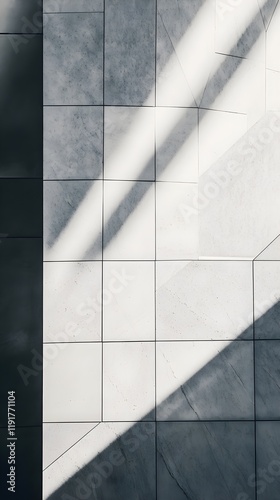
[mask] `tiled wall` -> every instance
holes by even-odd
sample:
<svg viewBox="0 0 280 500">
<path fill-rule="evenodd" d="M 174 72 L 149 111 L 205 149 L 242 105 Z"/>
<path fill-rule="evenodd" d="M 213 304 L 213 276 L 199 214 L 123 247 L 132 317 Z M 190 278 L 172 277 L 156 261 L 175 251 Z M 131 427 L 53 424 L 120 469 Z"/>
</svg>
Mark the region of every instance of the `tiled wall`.
<svg viewBox="0 0 280 500">
<path fill-rule="evenodd" d="M 45 0 L 44 5 L 44 456 L 44 498 L 52 500 L 75 498 L 99 499 L 200 500 L 277 500 L 280 480 L 279 323 L 280 273 L 279 265 L 280 201 L 280 124 L 277 80 L 279 72 L 279 4 L 275 1 L 147 0 Z"/>
</svg>

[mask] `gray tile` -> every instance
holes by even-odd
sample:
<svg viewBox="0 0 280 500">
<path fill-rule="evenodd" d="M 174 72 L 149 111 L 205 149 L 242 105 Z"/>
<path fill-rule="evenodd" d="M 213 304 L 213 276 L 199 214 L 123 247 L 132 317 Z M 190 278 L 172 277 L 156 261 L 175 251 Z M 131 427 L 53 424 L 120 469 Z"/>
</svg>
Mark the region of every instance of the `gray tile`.
<svg viewBox="0 0 280 500">
<path fill-rule="evenodd" d="M 44 238 L 45 260 L 57 261 L 72 260 L 95 260 L 100 258 L 101 252 L 101 232 L 102 184 L 100 181 L 44 181 Z"/>
<path fill-rule="evenodd" d="M 267 262 L 256 261 L 254 264 L 254 299 L 255 321 L 255 332 L 256 338 L 265 339 L 280 339 L 280 262 L 275 262 L 271 261 Z"/>
<path fill-rule="evenodd" d="M 103 112 L 101 107 L 55 106 L 55 107 L 44 107 L 44 179 L 96 179 L 101 175 L 102 167 L 103 145 Z"/>
<path fill-rule="evenodd" d="M 256 446 L 257 468 L 257 478 L 254 475 L 254 479 L 257 479 L 258 486 L 258 499 L 267 498 L 270 500 L 279 500 L 280 476 L 280 422 L 257 422 L 256 429 Z"/>
<path fill-rule="evenodd" d="M 154 180 L 155 176 L 154 154 L 155 144 L 155 139 L 154 108 L 138 107 L 113 107 L 105 107 L 105 127 L 104 146 L 105 150 L 104 175 L 106 179 L 131 180 Z"/>
<path fill-rule="evenodd" d="M 205 500 L 225 499 L 230 500 L 254 500 L 254 490 L 248 486 L 247 479 L 254 471 L 254 430 L 253 423 L 185 423 L 181 423 L 159 423 L 157 435 L 158 467 L 158 499 L 165 500 L 175 499 L 180 500 L 188 499 Z"/>
<path fill-rule="evenodd" d="M 43 8 L 45 13 L 74 12 L 102 12 L 104 9 L 104 0 L 44 0 L 44 4 Z"/>
<path fill-rule="evenodd" d="M 105 27 L 105 103 L 117 105 L 143 105 L 145 101 L 152 105 L 154 104 L 155 66 L 155 0 L 121 0 L 111 2 L 106 6 Z"/>
<path fill-rule="evenodd" d="M 280 373 L 279 369 L 280 355 L 280 341 L 276 340 L 272 340 L 268 341 L 257 341 L 255 351 L 256 386 L 256 413 L 258 419 L 280 419 Z"/>
<path fill-rule="evenodd" d="M 197 262 L 157 262 L 157 339 L 166 340 L 221 340 L 236 339 L 242 334 L 243 338 L 252 339 L 252 275 L 251 262 L 234 262 L 201 261 Z"/>
<path fill-rule="evenodd" d="M 259 261 L 264 261 L 268 260 L 275 261 L 279 261 L 280 259 L 280 236 L 279 236 L 271 242 L 260 254 L 257 258 L 256 260 Z"/>
<path fill-rule="evenodd" d="M 103 14 L 82 14 L 53 14 L 45 15 L 44 30 L 44 104 L 49 105 L 69 104 L 74 105 L 90 105 L 103 104 Z"/>
<path fill-rule="evenodd" d="M 254 413 L 253 403 L 254 395 L 253 370 L 253 347 L 252 342 L 224 342 L 207 342 L 166 342 L 157 344 L 157 420 L 240 420 L 253 419 Z"/>
</svg>

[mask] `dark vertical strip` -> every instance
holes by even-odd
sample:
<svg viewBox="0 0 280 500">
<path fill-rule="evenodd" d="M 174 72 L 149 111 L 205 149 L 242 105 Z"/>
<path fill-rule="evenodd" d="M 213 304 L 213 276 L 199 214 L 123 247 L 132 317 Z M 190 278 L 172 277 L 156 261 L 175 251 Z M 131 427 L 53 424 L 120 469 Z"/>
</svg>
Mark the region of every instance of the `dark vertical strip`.
<svg viewBox="0 0 280 500">
<path fill-rule="evenodd" d="M 256 369 L 255 365 L 256 361 L 256 353 L 255 355 L 256 347 L 255 322 L 255 274 L 254 259 L 252 262 L 252 281 L 253 303 L 253 357 L 253 372 L 254 394 L 254 400 L 253 398 L 254 404 L 254 435 L 255 465 L 254 463 L 255 468 L 254 472 L 255 476 L 256 479 L 257 477 L 257 445 L 256 441 L 257 437 L 256 422 Z M 255 500 L 257 500 L 257 482 L 256 480 L 255 489 Z"/>
<path fill-rule="evenodd" d="M 42 498 L 42 346 L 43 342 L 42 321 L 43 316 L 42 303 L 42 231 L 43 223 L 42 204 L 43 140 L 42 21 L 42 2 L 38 0 L 17 0 L 13 2 L 3 2 L 0 6 L 0 108 L 1 118 L 0 131 L 1 139 L 0 162 L 0 273 L 1 293 L 0 304 L 1 324 L 0 349 L 0 499 L 26 500 Z"/>
</svg>

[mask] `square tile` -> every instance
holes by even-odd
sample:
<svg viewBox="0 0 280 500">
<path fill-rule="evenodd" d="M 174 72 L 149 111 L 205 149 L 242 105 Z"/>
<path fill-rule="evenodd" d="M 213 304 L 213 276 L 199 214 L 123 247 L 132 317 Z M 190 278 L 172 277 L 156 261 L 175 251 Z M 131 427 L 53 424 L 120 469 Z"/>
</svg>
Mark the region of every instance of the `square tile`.
<svg viewBox="0 0 280 500">
<path fill-rule="evenodd" d="M 20 0 L 1 0 L 0 11 L 0 33 L 24 33 L 28 34 L 32 33 L 42 33 L 42 2 L 35 0 L 26 0 L 23 2 Z"/>
<path fill-rule="evenodd" d="M 134 180 L 154 180 L 155 176 L 154 154 L 155 144 L 155 117 L 154 108 L 140 107 L 113 107 L 105 107 L 105 135 L 104 142 L 105 154 L 104 173 L 105 179 Z"/>
<path fill-rule="evenodd" d="M 0 177 L 42 178 L 42 140 L 43 116 L 42 103 L 43 81 L 43 49 L 41 36 L 0 35 L 0 53 L 1 61 L 0 74 L 2 99 L 0 108 L 2 117 L 0 125 L 1 144 L 0 155 Z M 7 1 L 11 6 L 17 4 L 21 11 L 30 1 L 23 2 L 20 0 L 15 2 Z M 1 12 L 3 2 L 1 2 L 0 11 L 0 25 L 3 19 Z"/>
<path fill-rule="evenodd" d="M 44 179 L 97 179 L 101 176 L 103 161 L 103 112 L 101 107 L 81 107 L 77 106 L 65 107 L 66 106 L 44 107 Z"/>
<path fill-rule="evenodd" d="M 271 500 L 278 500 L 279 496 L 280 478 L 280 422 L 257 422 L 256 427 L 256 448 L 257 470 L 258 493 L 260 498 L 265 496 Z"/>
<path fill-rule="evenodd" d="M 157 152 L 156 156 L 157 176 L 157 180 L 185 182 L 197 182 L 198 178 L 198 110 L 194 109 L 168 108 L 157 108 L 156 113 L 156 138 Z"/>
<path fill-rule="evenodd" d="M 101 282 L 102 266 L 101 262 L 91 262 L 51 263 L 49 262 L 44 264 L 44 342 L 72 342 L 97 341 L 101 339 Z"/>
<path fill-rule="evenodd" d="M 254 298 L 255 320 L 255 334 L 256 338 L 265 339 L 280 339 L 280 262 L 275 262 L 271 261 L 267 262 L 256 261 L 254 264 Z"/>
<path fill-rule="evenodd" d="M 45 260 L 49 261 L 86 260 L 98 260 L 101 258 L 102 208 L 102 182 L 98 181 L 44 181 L 44 232 Z"/>
<path fill-rule="evenodd" d="M 253 347 L 252 342 L 209 342 L 157 342 L 157 420 L 232 420 L 253 419 L 254 411 L 253 405 L 254 393 L 253 370 Z"/>
<path fill-rule="evenodd" d="M 62 498 L 87 496 L 89 500 L 106 499 L 123 500 L 123 498 L 134 499 L 140 496 L 152 500 L 156 500 L 155 449 L 155 424 L 151 422 L 138 422 L 131 427 L 131 423 L 115 422 L 106 423 L 102 422 L 73 446 L 68 452 L 63 455 L 44 472 L 44 499 L 51 498 L 58 500 Z"/>
<path fill-rule="evenodd" d="M 140 2 L 131 2 L 131 0 L 121 0 L 117 2 L 111 2 L 106 5 L 105 28 L 105 104 L 110 105 L 130 105 L 140 106 L 144 104 L 154 105 L 155 91 L 154 92 L 155 80 L 155 0 L 144 0 Z"/>
<path fill-rule="evenodd" d="M 155 336 L 155 305 L 154 262 L 123 262 L 105 262 L 103 269 L 103 296 L 104 304 L 103 309 L 104 313 L 103 317 L 104 333 L 105 340 L 117 341 L 154 340 Z"/>
<path fill-rule="evenodd" d="M 256 390 L 256 414 L 258 419 L 271 419 L 280 420 L 280 405 L 279 401 L 280 395 L 280 374 L 279 370 L 280 352 L 280 341 L 276 340 L 268 340 L 266 341 L 257 341 L 255 349 Z"/>
<path fill-rule="evenodd" d="M 211 111 L 200 110 L 199 115 L 199 174 L 201 175 L 205 172 L 225 153 L 247 132 L 247 116 L 238 114 L 216 111 Z"/>
<path fill-rule="evenodd" d="M 155 256 L 155 203 L 154 184 L 150 182 L 105 181 L 104 192 L 104 260 L 153 260 Z"/>
<path fill-rule="evenodd" d="M 43 402 L 44 422 L 68 422 L 99 421 L 101 417 L 101 344 L 71 344 L 49 344 L 44 346 L 44 375 Z"/>
<path fill-rule="evenodd" d="M 197 262 L 157 262 L 157 340 L 164 340 L 234 340 L 242 334 L 242 338 L 252 339 L 252 324 L 253 320 L 252 307 L 253 303 L 252 290 L 252 268 L 250 262 L 234 262 L 201 261 Z"/>
<path fill-rule="evenodd" d="M 143 343 L 134 342 L 130 343 L 104 343 L 104 421 L 136 421 L 141 419 L 146 420 L 154 420 L 155 394 L 155 348 L 154 343 Z"/>
<path fill-rule="evenodd" d="M 67 14 L 52 14 L 45 15 L 44 30 L 44 105 L 101 105 L 103 101 L 103 15 L 83 13 Z"/>
<path fill-rule="evenodd" d="M 198 257 L 198 221 L 197 198 L 197 185 L 193 184 L 158 182 L 156 186 L 156 254 L 158 259 L 189 259 Z"/>
<path fill-rule="evenodd" d="M 191 423 L 169 423 L 158 423 L 157 441 L 158 461 L 158 496 L 161 500 L 194 498 L 212 500 L 222 499 L 233 500 L 254 500 L 255 491 L 248 485 L 248 479 L 254 472 L 255 459 L 254 454 L 254 427 L 252 422 L 235 422 L 203 423 L 199 422 Z"/>
<path fill-rule="evenodd" d="M 75 12 L 88 12 L 86 13 L 95 12 L 100 12 L 104 11 L 104 0 L 44 0 L 44 4 L 43 8 L 45 13 L 55 13 L 66 12 L 70 13 Z"/>
<path fill-rule="evenodd" d="M 42 181 L 33 179 L 0 179 L 0 228 L 1 234 L 10 237 L 42 237 L 42 210 L 43 196 Z"/>
</svg>

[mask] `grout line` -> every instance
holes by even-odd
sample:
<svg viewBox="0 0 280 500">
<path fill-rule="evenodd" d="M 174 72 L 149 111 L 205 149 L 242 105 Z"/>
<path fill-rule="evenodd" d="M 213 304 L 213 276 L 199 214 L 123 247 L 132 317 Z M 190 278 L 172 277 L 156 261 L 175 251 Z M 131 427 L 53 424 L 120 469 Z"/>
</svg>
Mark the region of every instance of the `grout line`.
<svg viewBox="0 0 280 500">
<path fill-rule="evenodd" d="M 255 276 L 254 260 L 252 263 L 252 292 L 253 324 L 253 396 L 254 418 L 254 469 L 255 477 L 257 477 L 257 464 L 256 443 L 256 378 L 255 355 L 255 349 L 256 345 L 255 340 Z M 255 500 L 257 500 L 257 484 L 256 482 L 255 489 Z"/>
<path fill-rule="evenodd" d="M 245 339 L 234 338 L 236 339 L 215 339 L 211 338 L 207 339 L 159 339 L 155 340 L 158 344 L 171 343 L 187 343 L 189 342 L 194 343 L 211 342 L 216 343 L 220 342 L 223 343 L 228 342 L 233 343 L 252 342 L 279 342 L 280 338 L 269 338 L 271 339 L 263 338 L 259 338 L 255 339 L 251 338 Z M 102 341 L 100 340 L 86 341 L 80 340 L 82 341 L 56 342 L 55 341 L 51 342 L 49 341 L 43 342 L 43 345 L 47 345 L 64 344 L 66 345 L 71 344 L 75 344 L 79 345 L 84 344 L 117 344 L 121 343 L 124 344 L 126 343 L 131 344 L 135 343 L 142 344 L 156 343 L 154 339 L 152 340 L 142 339 L 132 340 L 106 340 Z"/>
<path fill-rule="evenodd" d="M 233 262 L 240 263 L 244 262 L 249 263 L 253 261 L 249 259 L 223 259 L 218 260 L 215 258 L 213 259 L 157 259 L 157 262 L 169 263 L 170 262 L 185 262 L 186 264 L 192 262 L 202 263 L 204 262 L 227 263 Z M 90 260 L 85 259 L 81 260 L 44 260 L 45 263 L 70 263 L 81 262 L 79 263 L 88 262 L 96 263 L 103 261 L 100 259 L 92 259 Z M 120 263 L 133 262 L 139 262 L 143 263 L 154 262 L 155 259 L 123 259 L 104 259 L 104 262 L 116 262 Z M 259 262 L 280 262 L 280 258 L 279 260 L 262 260 Z M 20 239 L 24 239 L 27 237 L 22 236 L 18 237 L 10 237 L 11 238 Z M 39 239 L 43 237 L 29 237 L 31 238 Z M 7 240 L 9 237 L 5 237 Z"/>
<path fill-rule="evenodd" d="M 48 11 L 43 13 L 44 15 L 55 14 L 72 14 L 73 15 L 78 14 L 102 14 L 103 16 L 104 12 L 102 11 L 73 11 L 75 12 L 69 11 Z"/>
<path fill-rule="evenodd" d="M 89 421 L 57 421 L 47 421 L 42 424 L 88 424 L 98 424 L 93 428 L 95 428 L 100 424 L 104 424 L 127 423 L 136 424 L 148 422 L 158 423 L 162 424 L 179 423 L 183 424 L 194 423 L 222 423 L 226 422 L 235 423 L 253 423 L 256 421 L 253 419 L 219 419 L 212 419 L 180 420 L 172 420 L 174 419 L 166 420 L 157 420 L 157 421 L 149 419 L 149 420 L 143 418 L 140 420 L 104 420 L 103 422 Z M 280 423 L 279 417 L 274 419 L 257 419 L 256 422 L 260 423 L 265 422 Z M 23 428 L 37 428 L 41 426 L 21 426 Z M 8 427 L 1 427 L 0 425 L 0 429 L 5 429 Z M 16 426 L 19 428 L 20 426 Z"/>
<path fill-rule="evenodd" d="M 71 178 L 67 179 L 63 178 L 49 179 L 43 179 L 45 183 L 46 182 L 78 182 L 82 181 L 95 182 L 97 181 L 102 182 L 102 181 L 107 182 L 127 182 L 144 183 L 148 183 L 152 184 L 155 182 L 155 178 L 147 179 L 143 179 L 139 180 L 135 178 L 129 179 L 118 179 L 104 178 L 104 176 L 101 180 L 101 178 Z M 184 184 L 197 185 L 198 183 L 199 182 L 189 181 L 184 181 L 164 180 L 158 180 L 157 182 L 163 183 L 178 184 Z"/>
</svg>

